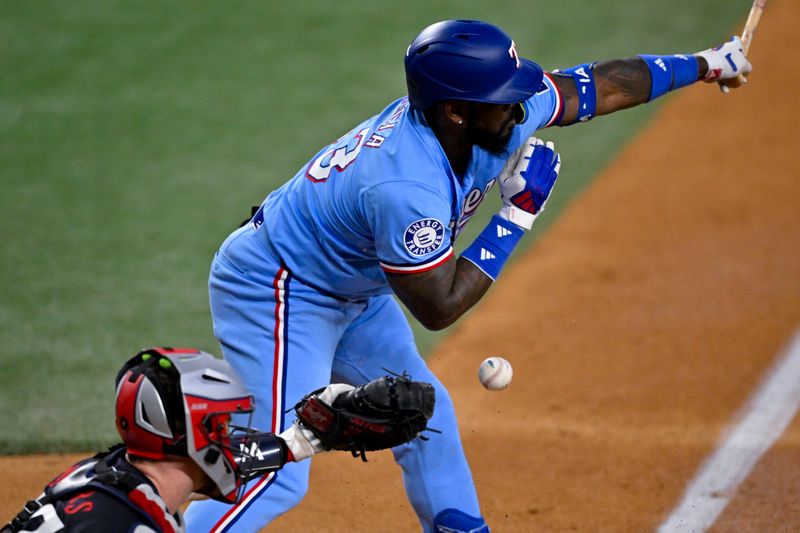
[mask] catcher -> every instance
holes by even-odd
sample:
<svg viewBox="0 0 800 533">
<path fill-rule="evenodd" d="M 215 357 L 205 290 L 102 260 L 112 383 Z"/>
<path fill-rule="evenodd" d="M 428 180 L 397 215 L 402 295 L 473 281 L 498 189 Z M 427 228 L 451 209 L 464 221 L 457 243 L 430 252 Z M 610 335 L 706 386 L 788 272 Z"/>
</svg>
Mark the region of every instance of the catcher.
<svg viewBox="0 0 800 533">
<path fill-rule="evenodd" d="M 337 383 L 309 394 L 295 406 L 299 420 L 280 435 L 255 431 L 248 423 L 255 403 L 227 362 L 195 349 L 152 348 L 138 353 L 123 365 L 116 378 L 116 426 L 124 443 L 78 463 L 49 483 L 38 498 L 27 502 L 21 512 L 1 529 L 0 533 L 31 532 L 181 532 L 185 530 L 179 508 L 193 492 L 227 503 L 239 502 L 249 479 L 271 477 L 289 461 L 301 461 L 327 449 L 347 450 L 363 458 L 364 451 L 390 448 L 417 438 L 434 412 L 434 389 L 430 384 L 411 381 L 404 376 L 386 376 L 356 388 Z"/>
</svg>

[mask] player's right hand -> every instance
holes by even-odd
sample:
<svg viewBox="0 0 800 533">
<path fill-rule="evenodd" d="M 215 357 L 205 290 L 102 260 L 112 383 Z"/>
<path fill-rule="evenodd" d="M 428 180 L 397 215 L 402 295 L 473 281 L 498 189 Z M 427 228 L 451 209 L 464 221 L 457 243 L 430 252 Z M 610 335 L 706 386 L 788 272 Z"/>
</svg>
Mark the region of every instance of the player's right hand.
<svg viewBox="0 0 800 533">
<path fill-rule="evenodd" d="M 554 152 L 554 142 L 545 142 L 532 135 L 509 159 L 498 178 L 503 206 L 499 213 L 501 217 L 527 230 L 531 229 L 535 219 L 543 210 L 558 177 L 561 163 L 560 154 Z"/>
<path fill-rule="evenodd" d="M 719 46 L 694 54 L 705 59 L 708 65 L 708 70 L 703 79 L 707 82 L 719 81 L 736 79 L 740 75 L 745 77 L 749 75 L 752 70 L 752 66 L 743 53 L 743 46 L 741 40 L 738 36 L 734 36 L 729 41 Z"/>
</svg>

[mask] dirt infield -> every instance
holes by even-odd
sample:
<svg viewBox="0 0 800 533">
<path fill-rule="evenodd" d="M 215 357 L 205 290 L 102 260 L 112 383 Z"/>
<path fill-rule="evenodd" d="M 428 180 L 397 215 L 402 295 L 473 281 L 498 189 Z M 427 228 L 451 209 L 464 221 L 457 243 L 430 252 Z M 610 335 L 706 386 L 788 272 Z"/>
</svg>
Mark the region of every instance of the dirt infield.
<svg viewBox="0 0 800 533">
<path fill-rule="evenodd" d="M 792 0 L 773 0 L 768 6 L 751 53 L 755 69 L 749 86 L 726 97 L 708 86 L 694 86 L 671 99 L 656 118 L 570 207 L 542 240 L 502 276 L 502 281 L 441 347 L 430 363 L 452 393 L 486 518 L 495 532 L 654 530 L 679 501 L 685 487 L 766 370 L 800 325 L 800 136 L 797 131 L 800 52 L 788 50 L 800 21 L 800 4 Z M 309 495 L 297 509 L 283 517 L 269 530 L 289 532 L 414 531 L 419 527 L 404 497 L 398 468 L 385 453 L 373 455 L 366 466 L 340 453 L 315 458 Z M 713 527 L 714 531 L 800 531 L 800 422 L 795 420 L 775 446 L 762 458 Z M 0 457 L 0 475 L 9 482 L 0 487 L 0 519 L 5 519 L 74 456 Z M 479 361 L 492 354 L 505 355 L 515 367 L 514 384 L 506 391 L 492 394 L 481 389 L 476 377 Z"/>
</svg>

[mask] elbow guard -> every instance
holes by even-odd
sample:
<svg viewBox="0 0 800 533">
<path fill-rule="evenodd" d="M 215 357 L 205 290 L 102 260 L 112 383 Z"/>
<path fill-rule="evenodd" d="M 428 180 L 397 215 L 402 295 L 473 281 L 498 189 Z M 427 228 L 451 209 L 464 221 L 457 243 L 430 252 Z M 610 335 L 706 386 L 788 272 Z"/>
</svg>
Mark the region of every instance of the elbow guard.
<svg viewBox="0 0 800 533">
<path fill-rule="evenodd" d="M 579 101 L 576 121 L 586 122 L 592 119 L 596 112 L 596 88 L 593 69 L 594 70 L 595 63 L 586 63 L 588 64 L 579 65 L 566 70 L 556 72 L 572 76 L 576 86 Z"/>
</svg>

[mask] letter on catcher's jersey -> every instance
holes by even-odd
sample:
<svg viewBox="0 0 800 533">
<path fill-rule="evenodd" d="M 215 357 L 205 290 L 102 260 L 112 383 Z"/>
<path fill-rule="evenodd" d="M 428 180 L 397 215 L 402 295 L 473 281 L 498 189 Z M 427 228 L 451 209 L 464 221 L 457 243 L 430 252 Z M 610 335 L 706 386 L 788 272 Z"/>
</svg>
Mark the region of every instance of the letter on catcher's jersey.
<svg viewBox="0 0 800 533">
<path fill-rule="evenodd" d="M 124 458 L 125 448 L 119 448 L 100 459 L 94 458 L 79 462 L 45 487 L 45 492 L 36 500 L 41 506 L 26 518 L 22 517 L 22 529 L 10 529 L 11 533 L 18 531 L 43 533 L 69 532 L 74 533 L 181 533 L 185 531 L 181 514 L 171 515 L 150 481 Z M 127 474 L 131 484 L 108 483 L 96 474 L 95 465 L 105 460 L 110 468 Z"/>
</svg>

